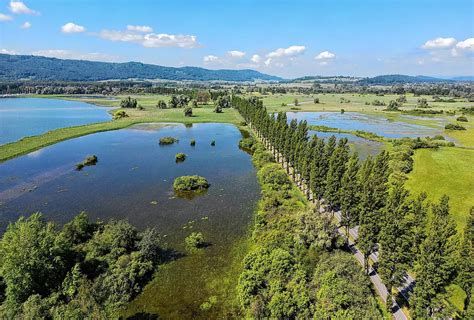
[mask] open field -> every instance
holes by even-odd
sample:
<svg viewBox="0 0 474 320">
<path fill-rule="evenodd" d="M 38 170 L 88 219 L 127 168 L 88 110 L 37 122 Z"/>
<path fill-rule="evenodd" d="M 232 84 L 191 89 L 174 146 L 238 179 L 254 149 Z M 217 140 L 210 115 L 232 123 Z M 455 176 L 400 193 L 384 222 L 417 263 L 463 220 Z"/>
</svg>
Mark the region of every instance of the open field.
<svg viewBox="0 0 474 320">
<path fill-rule="evenodd" d="M 445 194 L 450 197 L 451 212 L 456 221 L 459 229 L 464 227 L 470 209 L 474 204 L 474 199 L 472 192 L 474 189 L 474 172 L 473 168 L 474 154 L 474 150 L 458 148 L 441 148 L 437 150 L 423 149 L 417 150 L 414 156 L 415 163 L 414 169 L 409 175 L 406 185 L 411 192 L 417 194 L 423 191 L 427 192 L 429 199 L 437 202 L 441 196 Z"/>
</svg>

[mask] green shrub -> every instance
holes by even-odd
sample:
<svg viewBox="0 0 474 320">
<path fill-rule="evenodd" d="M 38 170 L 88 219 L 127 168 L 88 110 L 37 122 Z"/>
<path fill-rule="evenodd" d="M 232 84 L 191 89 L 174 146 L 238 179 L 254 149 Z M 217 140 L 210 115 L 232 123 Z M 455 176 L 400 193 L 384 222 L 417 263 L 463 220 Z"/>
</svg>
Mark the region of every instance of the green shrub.
<svg viewBox="0 0 474 320">
<path fill-rule="evenodd" d="M 319 98 L 315 98 L 314 100 L 314 104 L 319 104 L 320 102 Z"/>
<path fill-rule="evenodd" d="M 195 146 L 196 144 L 195 138 L 194 140 L 193 138 L 190 142 L 191 147 L 192 146 Z"/>
<path fill-rule="evenodd" d="M 181 162 L 185 160 L 186 158 L 186 154 L 182 153 L 177 153 L 175 156 L 176 163 L 177 162 Z"/>
<path fill-rule="evenodd" d="M 239 141 L 239 147 L 248 150 L 252 150 L 253 147 L 255 143 L 255 140 L 251 137 L 247 137 L 249 138 L 244 138 Z"/>
<path fill-rule="evenodd" d="M 468 119 L 464 116 L 459 116 L 456 120 L 460 122 L 468 122 Z"/>
<path fill-rule="evenodd" d="M 192 117 L 193 113 L 192 108 L 188 106 L 184 108 L 184 116 L 187 117 Z"/>
<path fill-rule="evenodd" d="M 262 168 L 257 174 L 258 178 L 262 185 L 268 185 L 272 189 L 278 190 L 285 187 L 289 187 L 291 183 L 288 176 L 285 171 L 281 167 L 281 166 L 275 163 L 271 163 L 264 166 Z"/>
<path fill-rule="evenodd" d="M 216 143 L 215 140 L 212 140 L 211 142 L 211 146 L 215 146 Z"/>
<path fill-rule="evenodd" d="M 92 156 L 87 156 L 83 161 L 83 162 L 77 164 L 76 166 L 76 170 L 80 171 L 81 170 L 86 166 L 89 166 L 96 165 L 98 161 L 98 159 L 96 155 L 90 155 Z"/>
<path fill-rule="evenodd" d="M 120 105 L 121 108 L 137 108 L 137 100 L 132 98 L 130 96 L 126 98 L 121 100 Z"/>
<path fill-rule="evenodd" d="M 174 180 L 173 187 L 175 191 L 186 191 L 203 190 L 208 189 L 210 185 L 207 180 L 203 177 L 195 175 L 190 175 L 192 176 L 183 176 L 179 177 Z"/>
<path fill-rule="evenodd" d="M 159 100 L 156 105 L 157 108 L 160 109 L 167 109 L 167 105 L 165 101 L 163 100 Z"/>
<path fill-rule="evenodd" d="M 446 130 L 466 130 L 466 128 L 458 124 L 447 124 L 445 127 Z"/>
<path fill-rule="evenodd" d="M 113 119 L 116 120 L 129 117 L 127 113 L 123 110 L 120 110 L 116 111 L 113 115 Z"/>
<path fill-rule="evenodd" d="M 204 237 L 202 233 L 200 232 L 194 232 L 185 238 L 185 246 L 188 251 L 192 251 L 196 249 L 202 248 L 204 245 Z"/>
<path fill-rule="evenodd" d="M 179 140 L 173 137 L 169 137 L 169 136 L 167 137 L 163 137 L 159 139 L 159 144 L 162 145 L 168 145 L 173 144 Z"/>
</svg>

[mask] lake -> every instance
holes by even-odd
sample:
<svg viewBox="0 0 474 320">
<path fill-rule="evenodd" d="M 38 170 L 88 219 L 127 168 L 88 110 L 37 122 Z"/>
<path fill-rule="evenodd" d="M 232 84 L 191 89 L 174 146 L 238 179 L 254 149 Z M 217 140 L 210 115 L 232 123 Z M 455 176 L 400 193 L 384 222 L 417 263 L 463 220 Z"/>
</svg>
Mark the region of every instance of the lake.
<svg viewBox="0 0 474 320">
<path fill-rule="evenodd" d="M 434 128 L 400 121 L 391 121 L 383 117 L 379 116 L 365 114 L 354 112 L 347 112 L 343 113 L 337 112 L 286 112 L 288 120 L 296 119 L 299 121 L 306 120 L 311 125 L 321 125 L 346 130 L 359 130 L 371 132 L 388 138 L 419 137 L 432 136 L 443 133 L 442 127 L 438 128 Z"/>
<path fill-rule="evenodd" d="M 42 134 L 48 131 L 65 127 L 82 125 L 110 120 L 111 116 L 108 112 L 110 108 L 101 107 L 82 102 L 52 99 L 34 98 L 0 98 L 0 144 L 3 144 L 16 141 L 24 137 Z"/>
<path fill-rule="evenodd" d="M 162 267 L 155 279 L 131 306 L 131 313 L 142 312 L 159 314 L 166 318 L 178 315 L 185 317 L 197 317 L 200 305 L 211 295 L 217 295 L 221 304 L 234 297 L 228 290 L 234 290 L 238 274 L 228 278 L 227 285 L 221 283 L 234 262 L 241 261 L 249 226 L 260 191 L 250 156 L 237 147 L 242 135 L 235 126 L 228 124 L 196 124 L 189 126 L 178 124 L 149 124 L 113 131 L 94 134 L 62 142 L 0 164 L 0 226 L 3 231 L 8 223 L 22 216 L 40 211 L 48 218 L 63 224 L 83 210 L 87 211 L 91 219 L 126 219 L 141 229 L 156 226 L 163 236 L 165 245 L 184 253 L 184 238 L 194 231 L 202 232 L 205 238 L 212 245 L 198 254 L 187 255 Z M 196 174 L 206 177 L 211 185 L 207 192 L 192 199 L 176 197 L 171 186 L 176 176 Z M 98 165 L 85 167 L 82 171 L 75 171 L 75 164 L 92 154 L 98 157 Z M 158 139 L 165 136 L 172 136 L 179 139 L 178 144 L 159 146 Z M 176 163 L 174 155 L 183 151 L 188 157 L 183 163 Z M 190 146 L 190 139 L 196 139 L 196 146 Z M 215 146 L 209 145 L 213 139 L 217 142 Z"/>
</svg>

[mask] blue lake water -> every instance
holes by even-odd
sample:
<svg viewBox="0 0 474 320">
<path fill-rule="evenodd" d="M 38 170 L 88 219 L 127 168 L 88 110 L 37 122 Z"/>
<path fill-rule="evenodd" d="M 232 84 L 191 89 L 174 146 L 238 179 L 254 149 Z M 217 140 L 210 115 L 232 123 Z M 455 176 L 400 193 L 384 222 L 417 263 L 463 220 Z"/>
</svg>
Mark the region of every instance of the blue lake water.
<svg viewBox="0 0 474 320">
<path fill-rule="evenodd" d="M 81 125 L 98 122 L 107 121 L 111 119 L 111 115 L 107 113 L 110 108 L 101 107 L 82 102 L 52 99 L 34 98 L 2 98 L 0 101 L 0 144 L 3 144 L 16 141 L 24 137 L 41 134 L 54 129 L 65 127 Z"/>
<path fill-rule="evenodd" d="M 443 133 L 442 128 L 435 128 L 418 125 L 400 121 L 389 121 L 387 118 L 353 112 L 346 112 L 342 114 L 338 112 L 287 112 L 287 116 L 289 120 L 296 119 L 299 121 L 306 120 L 311 125 L 322 125 L 335 128 L 347 130 L 359 130 L 371 132 L 388 138 L 419 137 L 432 136 Z"/>
</svg>

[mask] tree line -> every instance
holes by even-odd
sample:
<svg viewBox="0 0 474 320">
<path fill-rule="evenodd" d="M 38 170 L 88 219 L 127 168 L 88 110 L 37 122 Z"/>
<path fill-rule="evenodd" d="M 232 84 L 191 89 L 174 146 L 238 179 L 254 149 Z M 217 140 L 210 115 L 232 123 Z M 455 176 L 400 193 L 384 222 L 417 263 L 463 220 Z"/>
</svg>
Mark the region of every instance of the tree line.
<svg viewBox="0 0 474 320">
<path fill-rule="evenodd" d="M 415 318 L 441 317 L 455 314 L 447 301 L 448 294 L 445 288 L 451 284 L 458 284 L 466 294 L 464 316 L 473 315 L 471 300 L 474 272 L 474 264 L 473 209 L 464 232 L 458 233 L 449 209 L 448 197 L 443 196 L 438 203 L 432 204 L 427 201 L 424 192 L 416 197 L 412 197 L 403 185 L 403 179 L 392 178 L 391 155 L 385 151 L 361 161 L 356 153 L 350 153 L 347 139 L 337 139 L 333 136 L 326 141 L 315 136 L 309 137 L 307 122 L 289 121 L 284 113 L 269 114 L 261 101 L 255 98 L 245 99 L 233 96 L 232 104 L 262 139 L 267 148 L 274 153 L 277 161 L 283 163 L 286 171 L 301 188 L 308 198 L 324 204 L 330 212 L 341 211 L 341 226 L 346 229 L 358 225 L 359 231 L 358 246 L 364 254 L 365 268 L 368 269 L 369 256 L 378 249 L 379 255 L 378 270 L 389 291 L 403 284 L 406 271 L 414 271 L 416 275 L 416 286 L 409 302 Z"/>
</svg>

